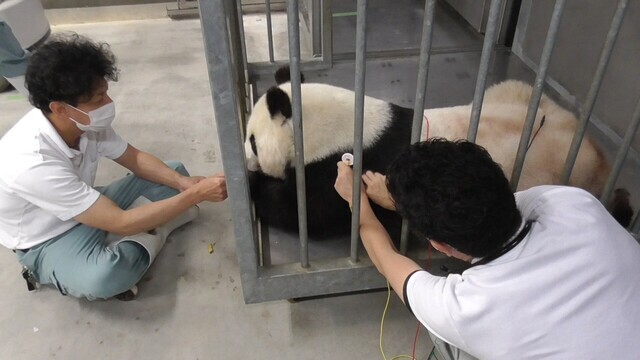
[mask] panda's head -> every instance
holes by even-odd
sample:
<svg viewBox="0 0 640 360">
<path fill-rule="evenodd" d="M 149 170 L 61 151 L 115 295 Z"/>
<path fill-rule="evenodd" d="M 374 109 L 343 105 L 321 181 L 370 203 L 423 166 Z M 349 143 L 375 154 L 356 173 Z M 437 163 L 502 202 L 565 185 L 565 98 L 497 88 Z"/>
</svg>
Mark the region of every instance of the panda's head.
<svg viewBox="0 0 640 360">
<path fill-rule="evenodd" d="M 294 159 L 293 129 L 291 120 L 292 114 L 291 102 L 288 93 L 279 87 L 272 87 L 256 103 L 247 124 L 245 144 L 245 151 L 248 169 L 252 171 L 260 170 L 264 173 L 273 177 L 284 178 L 286 165 Z"/>
<path fill-rule="evenodd" d="M 294 148 L 294 138 L 292 122 L 292 107 L 290 98 L 289 67 L 281 67 L 276 73 L 275 77 L 279 86 L 271 87 L 255 104 L 247 125 L 245 143 L 245 151 L 248 169 L 253 172 L 259 170 L 268 175 L 284 179 L 286 166 L 293 161 L 295 155 Z"/>
</svg>

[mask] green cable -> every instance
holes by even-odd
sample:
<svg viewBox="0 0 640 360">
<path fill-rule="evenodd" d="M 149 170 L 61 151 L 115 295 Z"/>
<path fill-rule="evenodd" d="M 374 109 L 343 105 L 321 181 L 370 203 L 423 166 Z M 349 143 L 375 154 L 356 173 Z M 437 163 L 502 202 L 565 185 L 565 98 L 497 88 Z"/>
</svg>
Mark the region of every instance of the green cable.
<svg viewBox="0 0 640 360">
<path fill-rule="evenodd" d="M 387 360 L 386 356 L 383 349 L 383 336 L 384 322 L 389 305 L 390 301 L 391 294 L 390 285 L 387 280 L 387 298 L 386 302 L 381 321 L 380 333 L 379 344 L 383 360 Z M 398 355 L 391 358 L 391 360 L 402 359 L 402 358 L 416 360 L 412 356 L 408 355 Z"/>
</svg>

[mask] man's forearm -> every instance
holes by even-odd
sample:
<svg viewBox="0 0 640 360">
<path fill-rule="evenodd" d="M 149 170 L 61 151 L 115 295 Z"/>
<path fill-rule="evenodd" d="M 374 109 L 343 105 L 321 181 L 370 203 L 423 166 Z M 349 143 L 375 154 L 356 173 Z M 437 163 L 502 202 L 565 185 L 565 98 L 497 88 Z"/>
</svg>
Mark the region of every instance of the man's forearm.
<svg viewBox="0 0 640 360">
<path fill-rule="evenodd" d="M 369 201 L 367 197 L 363 195 L 362 197 L 360 213 L 360 236 L 367 252 L 370 258 L 378 270 L 384 274 L 380 258 L 386 253 L 392 252 L 395 253 L 396 251 L 395 247 L 385 228 L 376 217 L 372 209 Z"/>
<path fill-rule="evenodd" d="M 188 190 L 178 195 L 143 206 L 128 210 L 122 213 L 124 225 L 122 235 L 130 235 L 135 234 L 155 228 L 167 222 L 186 210 L 199 202 L 199 196 L 193 191 Z"/>
<path fill-rule="evenodd" d="M 402 300 L 402 287 L 407 277 L 413 272 L 421 268 L 412 260 L 398 253 L 389 235 L 384 227 L 379 221 L 375 215 L 371 207 L 368 197 L 363 191 L 360 204 L 359 233 L 369 257 L 378 270 L 389 282 L 389 283 L 400 297 Z M 353 172 L 345 162 L 338 162 L 338 175 L 334 186 L 342 198 L 348 201 L 352 199 Z M 370 185 L 376 182 L 370 181 Z"/>
<path fill-rule="evenodd" d="M 397 250 L 386 230 L 376 217 L 366 196 L 363 196 L 363 200 L 361 206 L 360 229 L 360 234 L 367 253 L 379 272 L 387 279 L 394 290 L 401 299 L 405 301 L 402 294 L 404 282 L 409 275 L 415 271 L 421 269 L 419 265 L 409 258 L 400 254 Z"/>
<path fill-rule="evenodd" d="M 181 176 L 181 174 L 167 166 L 163 161 L 152 155 L 147 153 L 141 152 L 140 159 L 140 169 L 142 173 L 138 175 L 146 180 L 156 183 L 165 185 L 175 189 L 179 189 L 178 181 Z"/>
<path fill-rule="evenodd" d="M 91 207 L 82 213 L 75 217 L 75 220 L 88 226 L 123 235 L 131 235 L 150 230 L 163 224 L 174 218 L 187 209 L 201 201 L 204 196 L 201 192 L 203 190 L 196 187 L 192 187 L 175 196 L 128 210 L 122 210 L 110 199 L 102 194 Z"/>
<path fill-rule="evenodd" d="M 179 173 L 169 167 L 161 160 L 150 154 L 131 147 L 131 151 L 121 164 L 129 169 L 137 176 L 151 182 L 168 186 L 175 189 L 179 189 L 179 185 L 178 182 L 181 176 Z"/>
</svg>

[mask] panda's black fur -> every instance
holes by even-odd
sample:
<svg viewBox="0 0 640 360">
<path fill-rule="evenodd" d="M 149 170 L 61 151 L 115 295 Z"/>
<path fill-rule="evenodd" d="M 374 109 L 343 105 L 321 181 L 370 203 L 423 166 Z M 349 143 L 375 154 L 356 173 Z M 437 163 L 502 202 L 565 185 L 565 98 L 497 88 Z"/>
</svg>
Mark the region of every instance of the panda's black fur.
<svg viewBox="0 0 640 360">
<path fill-rule="evenodd" d="M 309 236 L 316 239 L 350 234 L 351 222 L 351 214 L 348 204 L 338 196 L 334 188 L 334 184 L 337 173 L 337 165 L 345 151 L 353 153 L 353 149 L 339 149 L 328 157 L 306 164 L 305 168 L 307 203 L 307 219 Z M 275 178 L 258 171 L 250 171 L 250 189 L 258 217 L 268 225 L 291 232 L 298 232 L 296 177 L 294 164 L 288 164 L 284 179 Z M 410 143 L 413 110 L 388 103 L 392 114 L 391 120 L 375 142 L 363 150 L 363 173 L 368 170 L 384 173 L 397 154 Z M 291 117 L 291 105 L 289 96 L 277 87 L 272 87 L 267 94 L 268 107 L 272 115 L 280 111 L 285 117 Z M 395 213 L 373 204 L 375 213 L 393 237 L 397 238 L 400 232 L 401 218 Z M 289 67 L 279 69 L 277 78 L 278 84 L 288 81 Z M 351 124 L 353 119 L 344 119 Z"/>
</svg>

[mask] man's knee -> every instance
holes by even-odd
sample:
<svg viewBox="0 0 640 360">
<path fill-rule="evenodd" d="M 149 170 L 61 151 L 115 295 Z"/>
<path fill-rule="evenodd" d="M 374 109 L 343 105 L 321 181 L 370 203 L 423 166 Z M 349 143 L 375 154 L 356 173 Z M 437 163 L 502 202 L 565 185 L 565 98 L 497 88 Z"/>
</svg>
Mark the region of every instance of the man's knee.
<svg viewBox="0 0 640 360">
<path fill-rule="evenodd" d="M 99 298 L 105 299 L 110 298 L 129 289 L 135 285 L 144 274 L 149 265 L 149 258 L 146 250 L 134 243 L 126 242 L 122 242 L 116 248 L 106 249 L 103 258 L 91 269 L 85 272 L 86 276 L 83 282 L 83 289 L 77 294 L 81 297 L 86 297 L 90 299 Z"/>
<path fill-rule="evenodd" d="M 179 173 L 184 176 L 189 176 L 189 173 L 186 168 L 182 162 L 173 160 L 168 160 L 170 161 L 165 161 L 166 165 L 175 170 Z"/>
</svg>

